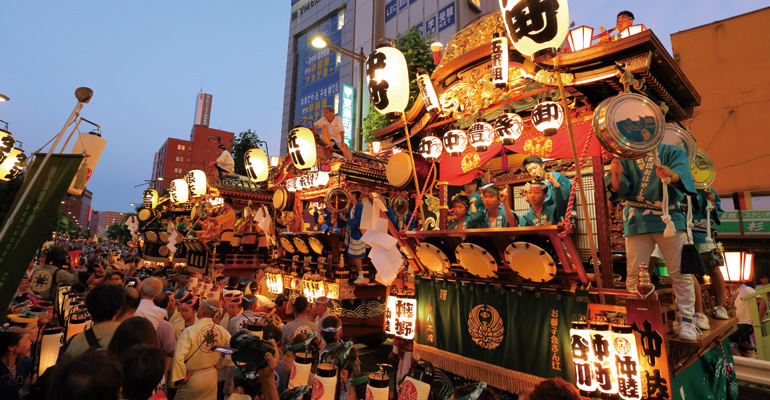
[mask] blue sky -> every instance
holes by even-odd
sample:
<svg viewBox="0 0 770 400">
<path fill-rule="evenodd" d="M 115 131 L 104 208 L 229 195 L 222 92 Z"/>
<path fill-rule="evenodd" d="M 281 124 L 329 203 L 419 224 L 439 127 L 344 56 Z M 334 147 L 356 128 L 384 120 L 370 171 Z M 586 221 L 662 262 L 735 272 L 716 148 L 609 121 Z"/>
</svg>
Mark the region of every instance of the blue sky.
<svg viewBox="0 0 770 400">
<path fill-rule="evenodd" d="M 142 188 L 133 187 L 150 178 L 153 154 L 168 137 L 189 138 L 197 93 L 201 90 L 214 96 L 210 127 L 237 133 L 251 128 L 268 141 L 271 154 L 278 154 L 279 148 L 291 1 L 239 0 L 222 1 L 180 0 L 119 2 L 107 1 L 17 1 L 5 1 L 1 8 L 3 16 L 3 34 L 0 38 L 0 93 L 10 96 L 11 102 L 0 103 L 0 119 L 8 121 L 10 130 L 28 153 L 39 148 L 60 131 L 76 102 L 73 91 L 81 85 L 94 89 L 94 97 L 81 113 L 83 117 L 100 124 L 107 146 L 87 187 L 94 193 L 92 208 L 102 211 L 132 211 L 128 203 L 140 201 Z M 670 51 L 669 34 L 768 6 L 767 0 L 697 1 L 684 0 L 612 1 L 570 1 L 570 19 L 580 25 L 612 27 L 618 10 L 628 9 L 660 38 Z M 80 131 L 89 131 L 91 127 L 83 123 Z"/>
</svg>

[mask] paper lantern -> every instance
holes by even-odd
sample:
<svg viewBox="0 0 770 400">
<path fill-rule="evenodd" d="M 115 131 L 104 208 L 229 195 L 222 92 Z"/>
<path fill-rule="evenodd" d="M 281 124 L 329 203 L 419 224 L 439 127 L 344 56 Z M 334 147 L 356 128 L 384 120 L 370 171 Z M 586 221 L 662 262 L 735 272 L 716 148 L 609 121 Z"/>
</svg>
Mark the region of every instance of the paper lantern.
<svg viewBox="0 0 770 400">
<path fill-rule="evenodd" d="M 169 187 L 169 191 L 171 202 L 175 204 L 181 204 L 189 202 L 190 196 L 190 192 L 189 187 L 184 179 L 173 179 Z"/>
<path fill-rule="evenodd" d="M 63 342 L 63 331 L 61 327 L 45 328 L 40 344 L 39 365 L 39 374 L 42 375 L 47 369 L 55 364 L 58 358 L 59 352 Z"/>
<path fill-rule="evenodd" d="M 492 78 L 492 82 L 497 86 L 506 86 L 508 81 L 508 65 L 509 61 L 508 40 L 506 36 L 500 36 L 495 32 L 494 37 L 491 41 L 491 56 Z"/>
<path fill-rule="evenodd" d="M 533 110 L 531 116 L 532 123 L 538 131 L 542 132 L 544 136 L 552 136 L 556 134 L 564 121 L 564 111 L 558 103 L 550 101 L 546 101 L 537 105 Z"/>
<path fill-rule="evenodd" d="M 591 44 L 593 36 L 593 28 L 584 25 L 577 28 L 570 30 L 567 38 L 571 51 L 580 51 L 589 48 Z"/>
<path fill-rule="evenodd" d="M 262 149 L 254 148 L 248 151 L 245 156 L 245 165 L 248 178 L 253 182 L 262 182 L 268 180 L 269 169 L 267 155 Z"/>
<path fill-rule="evenodd" d="M 319 363 L 317 369 L 316 374 L 313 379 L 312 390 L 312 400 L 334 400 L 335 396 L 338 377 L 337 376 L 337 369 L 333 364 L 327 363 Z"/>
<path fill-rule="evenodd" d="M 281 159 L 281 157 L 277 156 L 271 156 L 270 159 L 270 166 L 273 167 L 278 167 Z"/>
<path fill-rule="evenodd" d="M 303 351 L 295 352 L 295 358 L 290 373 L 288 388 L 290 390 L 298 387 L 307 385 L 310 377 L 313 358 L 314 358 L 312 353 L 306 353 Z"/>
<path fill-rule="evenodd" d="M 416 310 L 417 304 L 416 299 L 394 295 L 390 295 L 386 304 L 385 329 L 385 334 L 392 334 L 400 338 L 408 340 L 414 340 L 416 324 Z"/>
<path fill-rule="evenodd" d="M 313 167 L 316 163 L 316 145 L 314 135 L 309 129 L 302 127 L 296 127 L 290 133 L 288 139 L 288 152 L 295 167 L 302 170 Z"/>
<path fill-rule="evenodd" d="M 12 136 L 11 133 L 4 129 L 0 129 L 0 164 L 4 162 L 5 160 L 14 149 L 15 147 L 15 140 Z"/>
<path fill-rule="evenodd" d="M 583 321 L 576 321 L 572 323 L 570 331 L 570 343 L 571 347 L 573 364 L 575 369 L 576 385 L 581 391 L 591 392 L 596 389 L 596 383 L 593 378 L 592 369 L 592 364 L 593 360 L 591 348 L 591 334 L 587 323 Z"/>
<path fill-rule="evenodd" d="M 475 148 L 477 152 L 482 152 L 487 151 L 489 146 L 493 143 L 495 136 L 495 130 L 492 125 L 486 122 L 477 122 L 472 124 L 468 130 L 468 142 Z"/>
<path fill-rule="evenodd" d="M 84 133 L 80 133 L 73 147 L 72 154 L 83 154 L 87 155 L 81 163 L 80 170 L 73 179 L 67 193 L 77 196 L 81 195 L 97 164 L 106 145 L 106 140 L 103 139 L 100 134 Z"/>
<path fill-rule="evenodd" d="M 612 346 L 615 353 L 615 360 L 618 384 L 618 393 L 623 400 L 637 400 L 642 398 L 641 380 L 641 370 L 635 336 L 631 326 L 623 325 L 612 325 L 611 330 Z"/>
<path fill-rule="evenodd" d="M 593 365 L 592 372 L 595 380 L 596 386 L 602 393 L 609 394 L 613 394 L 618 392 L 618 388 L 615 354 L 612 344 L 612 338 L 609 324 L 605 322 L 590 322 L 591 348 L 593 358 Z"/>
<path fill-rule="evenodd" d="M 500 0 L 501 11 L 508 35 L 514 47 L 522 54 L 535 60 L 547 55 L 555 53 L 557 47 L 561 46 L 567 35 L 570 23 L 567 0 Z"/>
<path fill-rule="evenodd" d="M 369 379 L 366 390 L 366 400 L 388 400 L 389 396 L 389 377 L 384 371 L 380 370 L 373 373 L 369 374 Z"/>
<path fill-rule="evenodd" d="M 736 252 L 731 251 L 729 252 L 723 252 L 724 256 L 725 265 L 720 267 L 721 272 L 726 282 L 751 282 L 753 278 L 753 266 L 754 254 L 742 251 Z"/>
<path fill-rule="evenodd" d="M 372 153 L 375 154 L 379 154 L 381 150 L 382 144 L 380 141 L 373 141 L 371 144 Z"/>
<path fill-rule="evenodd" d="M 422 156 L 428 161 L 434 161 L 442 154 L 443 148 L 442 141 L 438 138 L 434 136 L 426 136 L 421 140 L 419 148 Z"/>
<path fill-rule="evenodd" d="M 24 163 L 27 159 L 27 157 L 21 149 L 13 149 L 0 164 L 0 181 L 9 181 L 14 179 L 21 173 Z"/>
<path fill-rule="evenodd" d="M 643 32 L 647 30 L 646 26 L 642 24 L 638 24 L 640 25 L 634 25 L 627 28 L 622 31 L 618 33 L 618 38 L 627 38 L 633 35 Z"/>
<path fill-rule="evenodd" d="M 427 112 L 436 112 L 440 111 L 440 103 L 434 87 L 429 75 L 424 69 L 421 69 L 416 78 L 416 82 L 424 103 Z"/>
<path fill-rule="evenodd" d="M 266 269 L 265 277 L 267 286 L 269 292 L 275 294 L 279 294 L 283 293 L 284 289 L 283 276 L 279 269 L 271 268 Z"/>
<path fill-rule="evenodd" d="M 366 59 L 366 72 L 368 79 L 368 88 L 372 104 L 381 114 L 402 113 L 408 104 L 409 96 L 409 80 L 407 63 L 402 53 L 396 48 L 386 46 L 378 48 Z"/>
<path fill-rule="evenodd" d="M 158 200 L 158 192 L 154 189 L 146 189 L 143 193 L 143 204 L 145 208 L 149 209 L 153 209 L 157 206 Z"/>
<path fill-rule="evenodd" d="M 512 113 L 504 113 L 494 121 L 494 128 L 497 135 L 503 142 L 504 145 L 513 145 L 517 139 L 521 136 L 523 128 L 523 120 L 518 114 Z"/>
<path fill-rule="evenodd" d="M 69 340 L 73 336 L 84 331 L 90 318 L 88 312 L 84 311 L 79 311 L 72 314 L 66 324 L 65 329 L 65 340 Z"/>
<path fill-rule="evenodd" d="M 452 156 L 460 156 L 465 149 L 468 143 L 468 139 L 467 135 L 464 131 L 460 130 L 451 130 L 446 132 L 443 137 L 443 143 L 444 147 L 448 153 Z"/>
<path fill-rule="evenodd" d="M 191 197 L 202 197 L 206 195 L 208 190 L 207 183 L 207 178 L 205 172 L 201 170 L 190 170 L 185 176 L 185 180 L 189 187 Z"/>
</svg>

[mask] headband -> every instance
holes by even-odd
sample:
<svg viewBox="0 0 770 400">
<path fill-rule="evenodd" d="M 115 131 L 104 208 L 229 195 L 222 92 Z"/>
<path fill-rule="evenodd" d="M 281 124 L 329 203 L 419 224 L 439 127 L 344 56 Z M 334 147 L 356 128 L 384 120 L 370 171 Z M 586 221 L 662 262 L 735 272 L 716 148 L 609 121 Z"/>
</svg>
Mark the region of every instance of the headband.
<svg viewBox="0 0 770 400">
<path fill-rule="evenodd" d="M 325 332 L 338 332 L 339 330 L 339 328 L 335 327 L 325 327 L 320 329 L 322 330 L 320 331 Z"/>
<path fill-rule="evenodd" d="M 309 334 L 306 340 L 290 346 L 288 347 L 288 351 L 296 351 L 301 349 L 309 345 L 312 340 L 316 338 L 316 333 L 314 332 L 310 334 Z"/>
<path fill-rule="evenodd" d="M 353 386 L 357 386 L 368 383 L 369 379 L 369 375 L 365 375 L 349 380 L 350 385 Z"/>
<path fill-rule="evenodd" d="M 288 400 L 298 400 L 300 399 L 311 390 L 311 387 L 307 385 L 303 386 L 296 387 L 297 393 L 293 396 Z"/>
<path fill-rule="evenodd" d="M 193 307 L 198 301 L 198 297 L 196 296 L 189 296 L 191 297 L 187 300 L 182 299 L 179 303 L 181 307 L 186 309 L 187 308 Z"/>
<path fill-rule="evenodd" d="M 256 297 L 252 298 L 246 297 L 248 296 L 243 296 L 242 299 L 249 303 L 255 302 L 257 299 Z"/>
<path fill-rule="evenodd" d="M 211 305 L 206 301 L 208 300 L 204 300 L 203 303 L 204 305 L 215 312 L 220 312 L 223 310 L 220 308 L 218 308 Z"/>
<path fill-rule="evenodd" d="M 480 382 L 472 392 L 465 396 L 456 400 L 477 400 L 480 396 L 487 386 L 487 382 Z"/>
</svg>

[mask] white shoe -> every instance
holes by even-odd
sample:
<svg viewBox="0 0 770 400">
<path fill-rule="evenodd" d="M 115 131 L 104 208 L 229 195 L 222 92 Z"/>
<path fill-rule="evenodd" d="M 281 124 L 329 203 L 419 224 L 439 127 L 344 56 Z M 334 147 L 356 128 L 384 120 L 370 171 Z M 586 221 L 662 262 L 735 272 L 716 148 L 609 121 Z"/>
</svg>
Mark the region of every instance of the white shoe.
<svg viewBox="0 0 770 400">
<path fill-rule="evenodd" d="M 714 318 L 716 319 L 725 320 L 729 319 L 729 316 L 726 309 L 724 307 L 720 306 L 716 306 L 715 309 Z"/>
<path fill-rule="evenodd" d="M 678 335 L 681 340 L 691 341 L 695 341 L 699 340 L 700 334 L 700 330 L 693 324 L 693 320 L 689 318 L 683 317 L 679 323 L 679 328 Z"/>
<path fill-rule="evenodd" d="M 353 284 L 356 285 L 363 285 L 368 283 L 370 281 L 362 275 L 360 275 L 357 279 L 353 281 Z"/>
<path fill-rule="evenodd" d="M 710 328 L 709 320 L 707 316 L 701 313 L 695 313 L 694 318 L 694 323 L 696 327 L 702 330 L 709 330 Z"/>
</svg>

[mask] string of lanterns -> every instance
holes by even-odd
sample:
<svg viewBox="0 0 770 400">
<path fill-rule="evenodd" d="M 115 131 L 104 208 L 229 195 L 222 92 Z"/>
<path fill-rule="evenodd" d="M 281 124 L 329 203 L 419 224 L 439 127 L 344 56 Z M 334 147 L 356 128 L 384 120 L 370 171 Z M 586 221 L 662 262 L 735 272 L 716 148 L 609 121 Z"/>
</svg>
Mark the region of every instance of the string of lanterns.
<svg viewBox="0 0 770 400">
<path fill-rule="evenodd" d="M 15 179 L 21 172 L 24 163 L 27 159 L 26 154 L 20 149 L 15 147 L 16 141 L 8 130 L 7 125 L 4 129 L 0 129 L 0 181 L 9 181 Z"/>
</svg>

